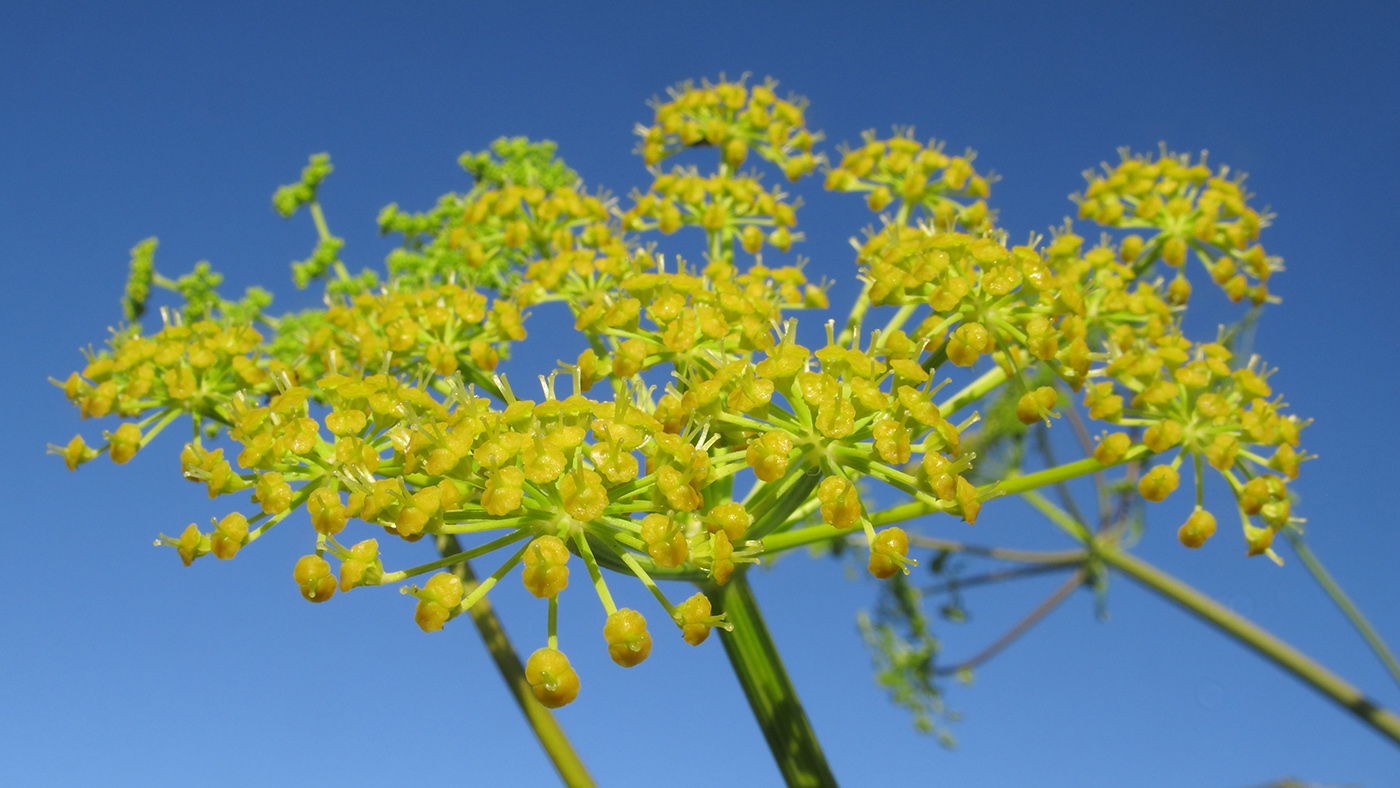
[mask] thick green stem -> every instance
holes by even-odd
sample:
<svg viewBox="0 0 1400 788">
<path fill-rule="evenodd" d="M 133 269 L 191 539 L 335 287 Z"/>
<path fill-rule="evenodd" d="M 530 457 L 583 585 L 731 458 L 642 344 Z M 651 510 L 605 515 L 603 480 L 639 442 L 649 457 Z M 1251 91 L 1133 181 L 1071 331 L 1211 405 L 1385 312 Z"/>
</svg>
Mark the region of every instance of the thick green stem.
<svg viewBox="0 0 1400 788">
<path fill-rule="evenodd" d="M 826 541 L 860 532 L 860 528 L 838 529 L 826 524 L 822 524 L 766 536 L 761 539 L 765 554 L 773 554 L 800 546 Z"/>
<path fill-rule="evenodd" d="M 721 632 L 721 638 L 734 670 L 788 786 L 836 786 L 837 784 L 785 669 L 743 572 L 736 572 L 724 586 L 705 588 L 706 593 L 715 609 L 725 614 L 734 629 Z"/>
<path fill-rule="evenodd" d="M 1294 675 L 1349 711 L 1383 735 L 1400 745 L 1400 717 L 1376 705 L 1353 686 L 1291 646 L 1247 619 L 1243 618 L 1194 588 L 1108 542 L 1098 540 L 1093 551 L 1103 561 L 1149 589 L 1167 598 L 1186 610 L 1228 634 Z"/>
<path fill-rule="evenodd" d="M 550 711 L 535 698 L 527 681 L 522 664 L 487 599 L 482 598 L 471 607 L 470 614 L 501 675 L 546 752 L 556 767 L 564 784 L 572 788 L 595 788 L 595 784 L 578 755 Z M 477 580 L 469 564 L 463 560 L 450 568 L 463 583 L 468 594 L 477 584 Z M 438 550 L 445 558 L 462 552 L 460 543 L 454 535 L 438 536 Z"/>
</svg>

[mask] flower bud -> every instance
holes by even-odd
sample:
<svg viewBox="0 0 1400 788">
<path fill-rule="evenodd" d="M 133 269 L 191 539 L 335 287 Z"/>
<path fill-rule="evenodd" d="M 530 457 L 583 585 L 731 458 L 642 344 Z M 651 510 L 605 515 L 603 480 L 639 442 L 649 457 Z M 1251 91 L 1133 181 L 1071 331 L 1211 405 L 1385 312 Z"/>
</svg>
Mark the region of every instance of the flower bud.
<svg viewBox="0 0 1400 788">
<path fill-rule="evenodd" d="M 70 471 L 76 470 L 78 466 L 91 460 L 97 456 L 98 452 L 88 446 L 80 435 L 77 435 L 64 447 L 61 452 L 67 466 Z"/>
<path fill-rule="evenodd" d="M 785 474 L 789 464 L 789 454 L 792 449 L 792 438 L 785 431 L 775 429 L 749 441 L 745 457 L 747 464 L 752 468 L 759 479 L 765 482 L 774 482 Z"/>
<path fill-rule="evenodd" d="M 109 445 L 109 453 L 113 462 L 117 464 L 125 464 L 136 454 L 140 447 L 142 436 L 139 428 L 134 423 L 124 423 L 110 436 Z"/>
<path fill-rule="evenodd" d="M 1251 557 L 1270 552 L 1275 532 L 1268 528 L 1260 528 L 1246 525 L 1245 534 L 1247 546 L 1247 555 Z"/>
<path fill-rule="evenodd" d="M 1179 268 L 1185 263 L 1188 247 L 1185 239 L 1179 236 L 1173 236 L 1166 239 L 1162 247 L 1162 260 L 1168 265 Z"/>
<path fill-rule="evenodd" d="M 889 188 L 884 186 L 879 186 L 870 192 L 867 198 L 868 207 L 873 211 L 877 213 L 882 210 L 893 201 L 893 196 Z"/>
<path fill-rule="evenodd" d="M 712 627 L 717 621 L 717 617 L 712 616 L 712 606 L 708 597 L 702 593 L 698 593 L 676 608 L 677 621 L 681 624 L 684 640 L 692 646 L 698 646 L 708 638 Z"/>
<path fill-rule="evenodd" d="M 538 537 L 531 542 L 524 554 L 523 582 L 527 589 L 538 598 L 547 598 L 554 597 L 567 586 L 569 571 L 567 564 L 569 552 L 563 541 L 555 536 L 548 535 Z"/>
<path fill-rule="evenodd" d="M 271 472 L 259 475 L 253 497 L 255 501 L 259 502 L 264 513 L 269 514 L 279 514 L 285 512 L 289 509 L 292 496 L 292 491 L 290 486 L 284 479 L 281 473 Z"/>
<path fill-rule="evenodd" d="M 1097 461 L 1106 466 L 1118 463 L 1132 446 L 1131 438 L 1126 433 L 1112 433 L 1104 436 L 1100 441 L 1094 452 L 1094 456 Z"/>
<path fill-rule="evenodd" d="M 1131 263 L 1139 256 L 1144 246 L 1144 240 L 1140 235 L 1133 234 L 1127 236 L 1122 240 L 1119 251 L 1120 260 L 1125 263 Z"/>
<path fill-rule="evenodd" d="M 246 517 L 240 513 L 235 512 L 226 516 L 216 524 L 215 530 L 210 536 L 210 550 L 220 559 L 232 559 L 241 548 L 248 535 L 248 523 Z"/>
<path fill-rule="evenodd" d="M 748 156 L 748 147 L 745 141 L 740 138 L 733 138 L 724 144 L 723 151 L 724 161 L 731 167 L 740 167 Z"/>
<path fill-rule="evenodd" d="M 1143 498 L 1153 502 L 1161 502 L 1173 492 L 1179 485 L 1180 480 L 1178 472 L 1169 465 L 1160 465 L 1154 467 L 1139 480 L 1138 489 Z"/>
<path fill-rule="evenodd" d="M 525 669 L 526 677 L 536 698 L 548 708 L 559 708 L 571 702 L 577 697 L 580 685 L 578 676 L 563 653 L 555 649 L 543 648 L 534 652 L 527 661 Z"/>
<path fill-rule="evenodd" d="M 632 667 L 638 665 L 649 656 L 652 646 L 652 639 L 647 631 L 645 618 L 639 612 L 629 609 L 620 609 L 609 616 L 604 627 L 604 635 L 609 647 L 609 654 L 613 661 L 623 667 Z"/>
<path fill-rule="evenodd" d="M 1025 394 L 1019 399 L 1016 411 L 1018 420 L 1023 424 L 1030 425 L 1040 420 L 1042 413 L 1051 414 L 1058 399 L 1057 393 L 1053 387 L 1043 386 Z"/>
<path fill-rule="evenodd" d="M 464 589 L 460 580 L 454 573 L 439 573 L 430 578 L 418 595 L 418 601 L 415 611 L 415 621 L 425 633 L 441 630 L 445 622 L 456 614 L 456 609 L 461 603 Z"/>
<path fill-rule="evenodd" d="M 975 363 L 980 356 L 992 343 L 991 337 L 986 328 L 979 323 L 969 322 L 962 325 L 954 331 L 948 342 L 947 349 L 948 359 L 958 366 L 967 367 Z"/>
<path fill-rule="evenodd" d="M 724 531 L 717 531 L 711 537 L 710 576 L 717 585 L 725 585 L 736 567 L 736 562 L 733 557 L 734 550 L 731 542 Z"/>
<path fill-rule="evenodd" d="M 872 575 L 879 579 L 889 579 L 899 572 L 908 573 L 908 565 L 914 562 L 907 559 L 908 549 L 908 541 L 906 533 L 898 527 L 892 527 L 879 532 L 870 546 L 870 554 L 868 568 Z"/>
<path fill-rule="evenodd" d="M 1188 303 L 1192 290 L 1191 284 L 1188 279 L 1179 274 L 1168 284 L 1167 293 L 1168 299 L 1171 304 L 1180 306 Z"/>
<path fill-rule="evenodd" d="M 579 521 L 586 522 L 596 519 L 602 515 L 609 502 L 607 491 L 602 485 L 600 474 L 580 467 L 572 473 L 565 475 L 558 483 L 559 492 L 562 498 L 565 511 Z"/>
<path fill-rule="evenodd" d="M 336 579 L 331 572 L 329 564 L 321 557 L 314 555 L 307 555 L 298 560 L 294 569 L 294 578 L 304 598 L 313 603 L 319 603 L 328 600 L 336 591 Z"/>
<path fill-rule="evenodd" d="M 1113 382 L 1106 381 L 1086 387 L 1084 403 L 1089 410 L 1090 417 L 1116 423 L 1122 415 L 1123 399 L 1121 395 L 1113 394 Z"/>
<path fill-rule="evenodd" d="M 1216 518 L 1209 512 L 1198 508 L 1190 515 L 1185 523 L 1178 529 L 1178 538 L 1183 546 L 1194 549 L 1201 547 L 1215 532 L 1217 527 Z"/>
<path fill-rule="evenodd" d="M 1231 467 L 1234 463 L 1239 451 L 1239 441 L 1235 435 L 1227 433 L 1220 433 L 1215 436 L 1210 445 L 1206 447 L 1205 455 L 1208 462 L 1216 469 L 1223 471 Z"/>
<path fill-rule="evenodd" d="M 351 588 L 372 585 L 377 585 L 381 582 L 383 571 L 382 563 L 378 553 L 377 539 L 369 539 L 352 546 L 349 551 L 351 556 L 341 561 L 339 589 L 343 592 L 348 592 Z"/>
<path fill-rule="evenodd" d="M 650 556 L 658 565 L 667 568 L 673 568 L 685 562 L 689 556 L 689 545 L 681 528 L 669 517 L 663 514 L 654 513 L 646 516 L 642 521 L 640 534 Z"/>
<path fill-rule="evenodd" d="M 174 544 L 185 566 L 190 566 L 195 559 L 211 552 L 212 548 L 211 541 L 208 536 L 200 532 L 194 524 L 190 524 Z"/>
<path fill-rule="evenodd" d="M 1291 445 L 1285 443 L 1278 446 L 1273 455 L 1269 460 L 1268 465 L 1271 469 L 1278 471 L 1289 479 L 1296 479 L 1301 458 Z"/>
<path fill-rule="evenodd" d="M 982 504 L 978 497 L 977 487 L 960 474 L 956 479 L 955 501 L 959 504 L 960 513 L 965 522 L 974 525 L 981 510 Z"/>
<path fill-rule="evenodd" d="M 1277 477 L 1263 476 L 1253 478 L 1244 485 L 1238 496 L 1241 509 L 1248 515 L 1258 515 L 1265 505 L 1275 498 L 1273 486 L 1269 481 Z"/>
<path fill-rule="evenodd" d="M 1172 419 L 1165 419 L 1148 427 L 1144 432 L 1143 441 L 1149 450 L 1155 453 L 1161 453 L 1180 443 L 1183 435 L 1183 428 L 1180 423 Z"/>
<path fill-rule="evenodd" d="M 817 489 L 817 496 L 821 504 L 821 513 L 823 521 L 837 528 L 844 529 L 853 527 L 859 523 L 862 512 L 861 503 L 854 485 L 843 477 L 829 476 L 822 480 Z"/>
<path fill-rule="evenodd" d="M 519 509 L 523 500 L 524 473 L 514 465 L 500 468 L 488 476 L 481 498 L 481 504 L 488 514 L 498 517 L 506 515 Z"/>
<path fill-rule="evenodd" d="M 705 518 L 707 528 L 710 532 L 723 531 L 731 542 L 738 541 L 747 530 L 753 519 L 742 503 L 728 502 L 714 506 Z"/>
<path fill-rule="evenodd" d="M 339 496 L 339 492 L 327 487 L 321 487 L 312 492 L 307 501 L 307 507 L 314 529 L 320 533 L 330 535 L 338 534 L 345 526 L 349 515 Z"/>
<path fill-rule="evenodd" d="M 764 234 L 761 228 L 756 225 L 751 225 L 746 226 L 740 234 L 740 242 L 745 251 L 751 254 L 755 254 L 761 250 L 764 240 Z"/>
</svg>

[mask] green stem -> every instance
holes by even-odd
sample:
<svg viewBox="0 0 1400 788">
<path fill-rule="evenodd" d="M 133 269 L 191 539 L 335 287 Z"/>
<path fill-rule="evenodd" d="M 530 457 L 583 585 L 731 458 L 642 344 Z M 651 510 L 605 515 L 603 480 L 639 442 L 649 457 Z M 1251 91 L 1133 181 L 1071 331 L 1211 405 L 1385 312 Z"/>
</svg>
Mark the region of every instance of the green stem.
<svg viewBox="0 0 1400 788">
<path fill-rule="evenodd" d="M 1147 588 L 1165 597 L 1189 612 L 1218 628 L 1319 691 L 1394 742 L 1400 745 L 1400 718 L 1366 698 L 1358 689 L 1261 627 L 1231 611 L 1213 599 L 1174 577 L 1105 541 L 1098 540 L 1094 548 L 1095 555 Z"/>
<path fill-rule="evenodd" d="M 1357 607 L 1312 552 L 1301 536 L 1290 530 L 1284 530 L 1295 552 L 1329 596 L 1342 611 L 1365 639 L 1396 681 L 1400 684 L 1400 665 L 1384 641 Z"/>
<path fill-rule="evenodd" d="M 393 583 L 460 563 L 488 554 L 531 535 L 529 531 L 519 531 L 465 552 L 460 550 L 450 553 L 443 552 L 443 557 L 436 561 L 408 569 L 384 574 L 380 579 L 381 584 Z"/>
<path fill-rule="evenodd" d="M 939 406 L 940 411 L 944 418 L 948 418 L 963 408 L 976 401 L 989 392 L 1009 380 L 1006 372 L 1001 366 L 996 366 L 980 376 Z"/>
<path fill-rule="evenodd" d="M 966 589 L 1052 573 L 1067 571 L 1073 568 L 1075 564 L 1043 564 L 1031 564 L 974 575 L 959 577 L 943 583 L 921 588 L 920 592 L 926 596 L 960 591 Z"/>
<path fill-rule="evenodd" d="M 1002 495 L 1018 494 L 1049 485 L 1058 484 L 1082 476 L 1100 471 L 1108 467 L 1093 457 L 1088 457 L 1084 459 L 1036 472 L 1013 477 L 993 483 L 979 490 L 979 498 L 985 499 Z M 1150 453 L 1144 445 L 1137 445 L 1128 450 L 1115 465 L 1138 459 Z"/>
<path fill-rule="evenodd" d="M 788 787 L 837 786 L 836 782 L 809 721 L 788 676 L 747 581 L 746 572 L 735 572 L 726 585 L 704 589 L 715 609 L 726 615 L 733 628 L 730 632 L 721 630 L 721 638 L 732 665 Z"/>
<path fill-rule="evenodd" d="M 977 667 L 991 659 L 1011 645 L 1057 607 L 1087 579 L 1087 571 L 1081 568 L 1055 591 L 1009 630 L 991 644 L 973 656 L 955 664 L 934 669 L 934 673 L 941 676 L 954 675 Z"/>
<path fill-rule="evenodd" d="M 908 305 L 900 307 L 881 330 L 881 336 L 880 347 L 883 348 L 885 338 L 895 331 L 902 328 L 903 324 L 912 316 L 917 309 L 917 305 Z"/>
<path fill-rule="evenodd" d="M 1025 494 L 1048 485 L 1056 485 L 1075 478 L 1100 471 L 1107 467 L 1092 456 L 1082 460 L 995 482 L 979 489 L 978 499 L 985 500 L 1012 494 Z M 938 511 L 946 511 L 943 507 L 918 500 L 873 513 L 869 518 L 875 526 L 916 518 Z M 837 535 L 841 533 L 827 526 L 829 533 L 818 530 L 820 525 L 780 535 L 789 538 L 781 540 L 764 539 L 765 549 L 784 549 Z M 1076 523 L 1067 515 L 1055 520 L 1073 535 L 1083 540 L 1088 529 Z M 1128 450 L 1115 464 L 1120 464 L 1136 460 L 1150 453 L 1145 446 L 1137 445 Z"/>
<path fill-rule="evenodd" d="M 969 544 L 919 535 L 909 535 L 909 545 L 954 553 L 965 553 L 1014 562 L 1034 564 L 1051 564 L 1064 566 L 1081 563 L 1089 556 L 1088 551 L 1080 549 L 1056 551 L 1035 551 Z"/>
<path fill-rule="evenodd" d="M 546 752 L 556 767 L 564 784 L 572 788 L 596 788 L 581 760 L 551 712 L 535 698 L 526 678 L 522 664 L 487 599 L 481 598 L 469 612 L 501 675 Z M 457 575 L 469 593 L 477 584 L 477 580 L 469 564 L 464 561 L 452 566 L 451 571 Z M 440 553 L 446 558 L 461 552 L 461 544 L 454 535 L 438 536 L 437 545 Z"/>
<path fill-rule="evenodd" d="M 1069 535 L 1082 543 L 1088 544 L 1092 539 L 1092 534 L 1086 525 L 1055 505 L 1038 492 L 1034 491 L 1026 491 L 1021 494 L 1024 499 L 1045 516 Z"/>
<path fill-rule="evenodd" d="M 850 312 L 841 332 L 834 343 L 838 346 L 848 346 L 853 339 L 854 333 L 861 324 L 871 305 L 869 295 L 870 283 L 866 282 Z"/>
<path fill-rule="evenodd" d="M 781 552 L 800 546 L 826 541 L 860 532 L 860 526 L 846 529 L 838 529 L 829 525 L 821 524 L 776 534 L 771 534 L 761 538 L 765 554 Z"/>
<path fill-rule="evenodd" d="M 328 240 L 332 237 L 322 209 L 318 201 L 313 200 L 309 205 L 309 211 L 318 234 L 319 239 L 323 241 Z"/>
</svg>

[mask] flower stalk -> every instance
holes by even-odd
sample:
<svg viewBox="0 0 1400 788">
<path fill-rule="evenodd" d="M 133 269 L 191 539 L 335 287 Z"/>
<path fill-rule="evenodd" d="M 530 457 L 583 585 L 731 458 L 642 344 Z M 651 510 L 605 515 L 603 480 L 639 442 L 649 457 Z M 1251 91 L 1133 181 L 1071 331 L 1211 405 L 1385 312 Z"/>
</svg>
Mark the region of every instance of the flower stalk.
<svg viewBox="0 0 1400 788">
<path fill-rule="evenodd" d="M 480 599 L 468 612 L 507 687 L 567 788 L 596 788 L 585 766 L 551 711 L 538 701 L 532 693 L 521 662 L 488 599 Z M 469 594 L 479 584 L 468 561 L 450 563 L 450 571 L 460 579 Z M 445 560 L 463 552 L 456 536 L 444 535 L 437 538 L 437 547 Z"/>
<path fill-rule="evenodd" d="M 721 638 L 727 655 L 786 783 L 791 788 L 834 788 L 837 783 L 768 630 L 744 572 L 734 574 L 725 585 L 704 589 L 715 609 L 722 612 L 733 626 L 732 630 L 721 630 Z"/>
<path fill-rule="evenodd" d="M 1379 706 L 1352 685 L 1286 642 L 1189 585 L 1109 542 L 1100 540 L 1094 545 L 1094 552 L 1102 561 L 1138 583 L 1227 634 L 1350 712 L 1377 732 L 1400 745 L 1400 716 Z"/>
</svg>

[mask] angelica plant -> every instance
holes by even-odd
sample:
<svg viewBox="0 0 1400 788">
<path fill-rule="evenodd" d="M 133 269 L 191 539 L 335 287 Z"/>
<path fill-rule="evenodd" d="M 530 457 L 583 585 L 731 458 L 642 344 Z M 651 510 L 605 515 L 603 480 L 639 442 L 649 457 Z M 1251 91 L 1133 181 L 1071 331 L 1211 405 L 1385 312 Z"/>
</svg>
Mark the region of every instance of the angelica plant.
<svg viewBox="0 0 1400 788">
<path fill-rule="evenodd" d="M 317 199 L 333 167 L 322 153 L 272 199 L 281 216 L 309 212 L 318 236 L 310 257 L 292 265 L 297 287 L 323 286 L 324 308 L 273 317 L 265 291 L 226 301 L 206 263 L 178 280 L 156 273 L 154 238 L 135 247 L 123 305 L 128 322 L 59 385 L 85 418 L 116 417 L 121 423 L 90 444 L 81 436 L 55 449 L 72 469 L 101 455 L 124 464 L 183 416 L 192 427 L 179 455 L 184 477 L 231 501 L 228 516 L 157 539 L 183 562 L 232 559 L 276 526 L 304 529 L 305 555 L 285 557 L 298 593 L 317 605 L 360 589 L 397 586 L 415 623 L 431 634 L 467 613 L 476 619 L 525 708 L 570 783 L 588 783 L 557 730 L 535 707 L 587 701 L 587 685 L 566 654 L 599 647 L 624 669 L 647 660 L 657 636 L 701 646 L 717 628 L 787 780 L 794 785 L 833 783 L 744 578 L 748 567 L 808 545 L 858 546 L 872 576 L 892 583 L 919 649 L 896 660 L 903 637 L 863 624 L 885 658 L 883 679 L 930 729 L 934 647 L 905 577 L 927 547 L 935 561 L 968 547 L 941 537 L 1006 496 L 1022 495 L 1080 544 L 1067 561 L 1081 584 L 1104 562 L 1132 574 L 1135 560 L 1121 550 L 1126 517 L 1091 522 L 1041 494 L 1076 478 L 1097 478 L 1105 501 L 1117 472 L 1140 502 L 1163 502 L 1185 483 L 1197 506 L 1177 534 L 1187 549 L 1231 541 L 1216 533 L 1233 519 L 1241 553 L 1273 557 L 1277 534 L 1300 532 L 1289 490 L 1308 456 L 1299 439 L 1308 422 L 1288 411 L 1259 358 L 1237 356 L 1227 336 L 1188 338 L 1182 321 L 1196 281 L 1214 281 L 1232 301 L 1263 306 L 1281 262 L 1258 242 L 1270 219 L 1228 169 L 1180 154 L 1130 155 L 1088 176 L 1078 216 L 1106 229 L 1091 241 L 1065 226 L 1014 245 L 987 203 L 995 178 L 905 129 L 826 155 L 798 97 L 780 97 L 773 82 L 718 81 L 675 87 L 637 134 L 651 184 L 621 200 L 584 184 L 549 144 L 507 139 L 460 161 L 474 183 L 421 214 L 385 207 L 378 229 L 403 237 L 382 271 L 351 274 Z M 861 194 L 879 224 L 859 239 L 846 282 L 810 282 L 802 266 L 765 264 L 798 243 L 796 199 L 777 184 L 820 174 L 828 192 Z M 497 371 L 527 337 L 531 312 L 566 308 L 587 349 L 524 382 Z M 486 596 L 518 581 L 549 610 L 523 668 L 493 627 Z M 1065 418 L 1086 438 L 1085 457 L 1065 463 L 990 462 L 994 448 Z M 602 636 L 595 644 L 559 642 L 560 595 L 572 582 L 592 586 L 598 613 L 571 604 L 564 614 L 594 616 Z M 438 556 L 415 566 L 385 567 L 377 539 L 430 539 Z M 656 599 L 648 611 L 617 607 L 608 584 L 640 582 Z M 844 318 L 818 317 L 826 342 L 804 345 L 798 322 L 855 296 Z M 177 294 L 152 333 L 139 324 L 154 287 Z M 703 257 L 691 261 L 667 248 L 677 232 L 703 237 Z M 1234 510 L 1214 513 L 1203 506 L 1208 484 L 1230 491 Z M 1377 709 L 1361 716 L 1399 740 L 1397 720 Z M 1342 701 L 1311 666 L 1296 662 L 1293 671 Z M 490 561 L 491 573 L 478 581 L 468 561 Z M 680 153 L 709 167 L 665 165 Z M 677 596 L 675 580 L 700 587 Z"/>
</svg>

